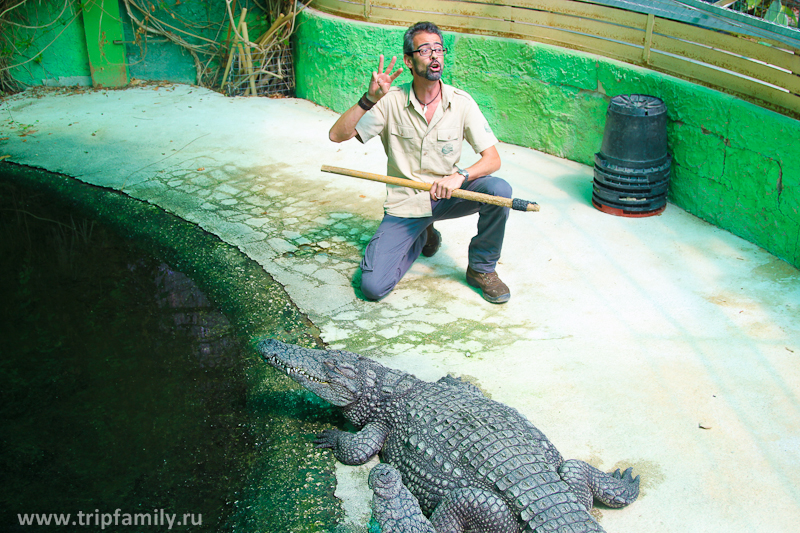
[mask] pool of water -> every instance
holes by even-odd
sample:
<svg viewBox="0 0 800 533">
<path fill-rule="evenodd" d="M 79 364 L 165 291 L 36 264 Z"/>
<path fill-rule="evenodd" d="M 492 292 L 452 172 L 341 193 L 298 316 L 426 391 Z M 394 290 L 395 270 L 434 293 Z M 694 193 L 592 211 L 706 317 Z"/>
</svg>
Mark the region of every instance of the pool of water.
<svg viewBox="0 0 800 533">
<path fill-rule="evenodd" d="M 147 521 L 160 531 L 171 523 L 195 531 L 333 531 L 340 513 L 333 497 L 332 460 L 312 447 L 313 434 L 338 422 L 332 410 L 260 364 L 248 350 L 249 319 L 225 316 L 209 299 L 193 279 L 85 213 L 69 209 L 49 194 L 0 179 L 0 334 L 3 340 L 0 362 L 0 422 L 4 430 L 0 445 L 0 530 L 23 530 L 19 515 L 70 514 L 67 530 L 91 531 L 123 525 L 125 519 Z M 271 330 L 296 332 L 304 324 L 285 303 Z"/>
</svg>

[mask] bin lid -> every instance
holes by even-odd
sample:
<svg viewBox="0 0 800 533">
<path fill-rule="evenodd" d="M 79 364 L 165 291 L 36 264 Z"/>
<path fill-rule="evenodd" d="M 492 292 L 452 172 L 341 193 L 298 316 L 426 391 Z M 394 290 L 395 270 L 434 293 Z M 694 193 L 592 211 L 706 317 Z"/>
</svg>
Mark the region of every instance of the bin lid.
<svg viewBox="0 0 800 533">
<path fill-rule="evenodd" d="M 628 95 L 619 95 L 612 98 L 607 112 L 612 112 L 623 115 L 634 116 L 650 116 L 662 114 L 666 112 L 666 104 L 660 99 L 653 96 L 637 94 L 632 94 Z"/>
</svg>

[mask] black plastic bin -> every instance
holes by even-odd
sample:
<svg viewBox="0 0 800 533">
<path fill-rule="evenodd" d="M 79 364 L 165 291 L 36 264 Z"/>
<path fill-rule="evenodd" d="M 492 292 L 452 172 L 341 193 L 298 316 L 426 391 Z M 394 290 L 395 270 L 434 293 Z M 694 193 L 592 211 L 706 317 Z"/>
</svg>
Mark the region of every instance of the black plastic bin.
<svg viewBox="0 0 800 533">
<path fill-rule="evenodd" d="M 594 181 L 592 204 L 601 211 L 618 216 L 635 217 L 651 216 L 661 213 L 666 207 L 672 158 L 667 152 L 666 119 L 666 106 L 662 100 L 652 96 L 635 94 L 615 96 L 611 101 L 608 108 L 601 151 L 595 154 Z"/>
</svg>

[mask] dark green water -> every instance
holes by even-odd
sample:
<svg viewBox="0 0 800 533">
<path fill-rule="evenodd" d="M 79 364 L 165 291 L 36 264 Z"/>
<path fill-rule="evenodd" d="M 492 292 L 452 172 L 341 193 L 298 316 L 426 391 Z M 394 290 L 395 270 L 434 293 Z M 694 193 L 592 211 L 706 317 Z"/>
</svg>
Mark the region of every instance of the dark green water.
<svg viewBox="0 0 800 533">
<path fill-rule="evenodd" d="M 225 317 L 190 278 L 83 213 L 68 209 L 50 195 L 0 179 L 0 425 L 0 530 L 30 530 L 19 524 L 19 514 L 71 514 L 69 526 L 45 528 L 60 531 L 99 531 L 104 520 L 117 520 L 105 530 L 167 531 L 169 516 L 176 515 L 173 529 L 197 531 L 324 531 L 334 529 L 340 512 L 332 496 L 334 482 L 328 457 L 312 448 L 313 434 L 338 422 L 327 407 L 261 365 L 248 351 L 249 319 Z M 283 303 L 282 312 L 269 327 L 291 340 L 291 335 L 308 336 L 303 321 Z M 123 528 L 123 519 L 139 514 L 162 524 L 144 528 Z M 177 525 L 186 515 L 191 527 Z"/>
<path fill-rule="evenodd" d="M 18 513 L 109 513 L 120 507 L 125 513 L 194 513 L 194 523 L 205 522 L 199 530 L 216 531 L 229 515 L 238 488 L 244 485 L 251 446 L 241 346 L 225 316 L 213 307 L 191 279 L 147 255 L 93 221 L 62 212 L 42 199 L 5 185 L 0 220 L 0 336 L 2 340 L 0 415 L 3 421 L 0 467 L 6 480 L 0 486 L 4 524 L 14 524 Z"/>
</svg>

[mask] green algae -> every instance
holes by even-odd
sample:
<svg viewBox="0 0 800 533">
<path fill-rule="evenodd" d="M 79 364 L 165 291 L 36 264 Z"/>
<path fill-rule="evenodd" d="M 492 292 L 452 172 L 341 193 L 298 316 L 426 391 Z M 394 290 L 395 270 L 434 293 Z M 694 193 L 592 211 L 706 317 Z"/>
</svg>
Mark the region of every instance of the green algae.
<svg viewBox="0 0 800 533">
<path fill-rule="evenodd" d="M 314 436 L 322 430 L 343 423 L 333 409 L 260 361 L 248 346 L 251 339 L 268 336 L 308 346 L 321 346 L 318 329 L 294 305 L 280 286 L 258 265 L 238 250 L 195 226 L 151 205 L 134 200 L 120 193 L 83 184 L 71 178 L 4 163 L 1 167 L 6 180 L 52 198 L 90 218 L 96 218 L 116 233 L 172 267 L 189 275 L 230 320 L 230 327 L 242 341 L 239 367 L 242 373 L 235 381 L 243 390 L 243 405 L 240 413 L 219 414 L 218 426 L 230 425 L 232 442 L 218 441 L 226 433 L 214 431 L 212 435 L 195 434 L 199 446 L 205 446 L 204 439 L 219 446 L 231 446 L 231 455 L 247 464 L 235 494 L 227 508 L 227 519 L 216 531 L 282 531 L 315 532 L 335 530 L 342 516 L 341 504 L 333 495 L 335 487 L 332 456 L 313 447 Z M 192 420 L 205 415 L 190 410 L 179 414 L 167 409 L 156 419 L 161 420 L 165 440 L 178 432 L 177 428 L 168 429 L 168 422 L 176 418 L 192 433 Z M 157 506 L 170 498 L 157 492 L 147 498 L 137 491 L 137 501 L 130 501 L 131 505 Z M 58 339 L 44 338 L 40 344 L 58 345 Z M 167 388 L 159 396 L 166 400 L 171 394 Z M 236 475 L 232 470 L 230 482 L 236 484 Z M 89 467 L 85 476 L 95 476 Z M 132 356 L 127 363 L 137 364 Z"/>
</svg>

